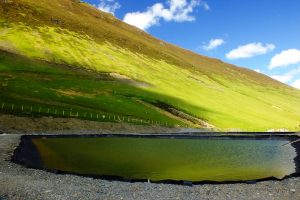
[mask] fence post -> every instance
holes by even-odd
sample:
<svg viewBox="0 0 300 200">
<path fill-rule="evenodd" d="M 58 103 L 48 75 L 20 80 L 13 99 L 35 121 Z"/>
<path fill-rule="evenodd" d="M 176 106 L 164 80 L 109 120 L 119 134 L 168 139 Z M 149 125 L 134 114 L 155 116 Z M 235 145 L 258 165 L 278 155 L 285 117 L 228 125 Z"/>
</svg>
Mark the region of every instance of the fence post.
<svg viewBox="0 0 300 200">
<path fill-rule="evenodd" d="M 64 112 L 65 112 L 63 109 L 63 115 L 64 117 Z"/>
<path fill-rule="evenodd" d="M 50 113 L 50 109 L 48 107 L 47 111 L 48 115 Z"/>
<path fill-rule="evenodd" d="M 77 111 L 76 117 L 80 116 L 79 115 L 79 113 Z"/>
<path fill-rule="evenodd" d="M 14 110 L 14 104 L 12 104 L 12 110 Z"/>
<path fill-rule="evenodd" d="M 22 104 L 22 113 L 24 109 L 23 105 Z"/>
<path fill-rule="evenodd" d="M 84 114 L 84 118 L 86 118 L 86 111 Z"/>
<path fill-rule="evenodd" d="M 39 107 L 39 112 L 38 110 L 39 114 L 41 111 L 41 107 Z"/>
<path fill-rule="evenodd" d="M 5 104 L 6 103 L 2 103 L 2 110 L 4 108 Z"/>
<path fill-rule="evenodd" d="M 55 115 L 57 115 L 57 109 L 55 109 Z"/>
<path fill-rule="evenodd" d="M 91 120 L 93 118 L 93 114 L 91 112 L 90 118 L 91 116 Z"/>
</svg>

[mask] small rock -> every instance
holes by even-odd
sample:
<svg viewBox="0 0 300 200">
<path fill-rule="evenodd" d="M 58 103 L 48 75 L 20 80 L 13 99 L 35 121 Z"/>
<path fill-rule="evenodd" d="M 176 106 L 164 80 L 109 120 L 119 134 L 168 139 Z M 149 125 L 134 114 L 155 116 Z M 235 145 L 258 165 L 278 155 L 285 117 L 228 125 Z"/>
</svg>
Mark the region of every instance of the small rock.
<svg viewBox="0 0 300 200">
<path fill-rule="evenodd" d="M 297 190 L 293 189 L 290 189 L 291 192 L 295 192 Z"/>
</svg>

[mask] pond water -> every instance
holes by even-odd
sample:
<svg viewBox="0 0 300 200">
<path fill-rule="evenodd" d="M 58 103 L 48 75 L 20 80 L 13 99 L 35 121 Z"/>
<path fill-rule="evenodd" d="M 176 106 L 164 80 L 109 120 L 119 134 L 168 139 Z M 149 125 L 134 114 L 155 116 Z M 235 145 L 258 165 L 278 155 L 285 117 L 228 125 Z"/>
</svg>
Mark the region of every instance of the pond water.
<svg viewBox="0 0 300 200">
<path fill-rule="evenodd" d="M 48 169 L 52 169 L 79 174 L 118 176 L 128 179 L 149 179 L 153 181 L 170 180 L 209 181 L 234 181 L 253 180 L 274 177 L 280 179 L 295 172 L 295 166 L 294 159 L 296 155 L 295 149 L 289 145 L 282 147 L 289 140 L 281 139 L 272 140 L 268 139 L 234 139 L 212 138 L 164 138 L 118 137 L 95 137 L 91 138 L 87 137 L 74 137 L 72 138 L 33 138 L 32 142 L 38 151 L 41 158 L 43 167 Z"/>
</svg>

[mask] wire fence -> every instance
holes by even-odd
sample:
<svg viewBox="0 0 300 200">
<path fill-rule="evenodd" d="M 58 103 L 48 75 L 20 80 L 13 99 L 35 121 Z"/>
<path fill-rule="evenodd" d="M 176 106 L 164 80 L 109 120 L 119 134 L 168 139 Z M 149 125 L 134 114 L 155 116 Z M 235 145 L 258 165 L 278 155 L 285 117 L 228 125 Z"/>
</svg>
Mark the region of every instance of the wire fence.
<svg viewBox="0 0 300 200">
<path fill-rule="evenodd" d="M 133 116 L 103 113 L 99 112 L 85 111 L 79 109 L 75 109 L 56 106 L 42 105 L 34 105 L 11 103 L 4 102 L 0 101 L 0 110 L 3 112 L 12 114 L 23 115 L 28 115 L 40 117 L 45 116 L 51 117 L 70 118 L 75 118 L 84 120 L 104 122 L 129 123 L 139 125 L 148 125 L 170 127 L 193 128 L 185 124 L 186 125 L 166 122 L 149 119 L 140 118 Z M 300 131 L 300 126 L 290 131 L 288 128 L 275 129 L 265 128 L 256 129 L 254 128 L 244 129 L 231 128 L 211 129 L 207 129 L 207 131 L 228 132 L 277 132 L 296 131 Z"/>
<path fill-rule="evenodd" d="M 113 114 L 102 113 L 98 112 L 93 112 L 83 111 L 78 109 L 66 108 L 42 105 L 30 105 L 10 103 L 0 101 L 0 108 L 3 112 L 22 115 L 43 116 L 53 117 L 72 118 L 76 118 L 86 120 L 104 122 L 116 122 L 120 123 L 120 122 L 136 124 L 141 125 L 153 125 L 169 127 L 179 126 L 180 125 L 150 119 L 136 118 L 138 117 Z"/>
</svg>

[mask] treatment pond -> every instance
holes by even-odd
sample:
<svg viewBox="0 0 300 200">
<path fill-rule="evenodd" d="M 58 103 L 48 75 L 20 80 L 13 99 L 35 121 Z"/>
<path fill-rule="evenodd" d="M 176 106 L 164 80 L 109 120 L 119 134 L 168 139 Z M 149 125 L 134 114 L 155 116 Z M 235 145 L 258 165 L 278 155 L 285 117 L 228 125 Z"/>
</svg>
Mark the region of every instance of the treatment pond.
<svg viewBox="0 0 300 200">
<path fill-rule="evenodd" d="M 23 136 L 22 141 L 15 153 L 13 160 L 28 167 L 51 170 L 52 171 L 70 173 L 100 177 L 115 177 L 122 178 L 126 180 L 177 181 L 190 181 L 194 182 L 209 181 L 223 182 L 224 181 L 240 181 L 264 179 L 272 177 L 281 179 L 296 172 L 296 166 L 294 161 L 297 155 L 295 148 L 291 145 L 283 145 L 289 142 L 289 137 L 263 136 L 217 136 L 211 137 L 187 136 L 183 135 L 179 136 L 163 135 L 156 136 L 150 135 L 138 135 L 134 136 L 130 135 L 101 135 L 75 136 Z"/>
</svg>

